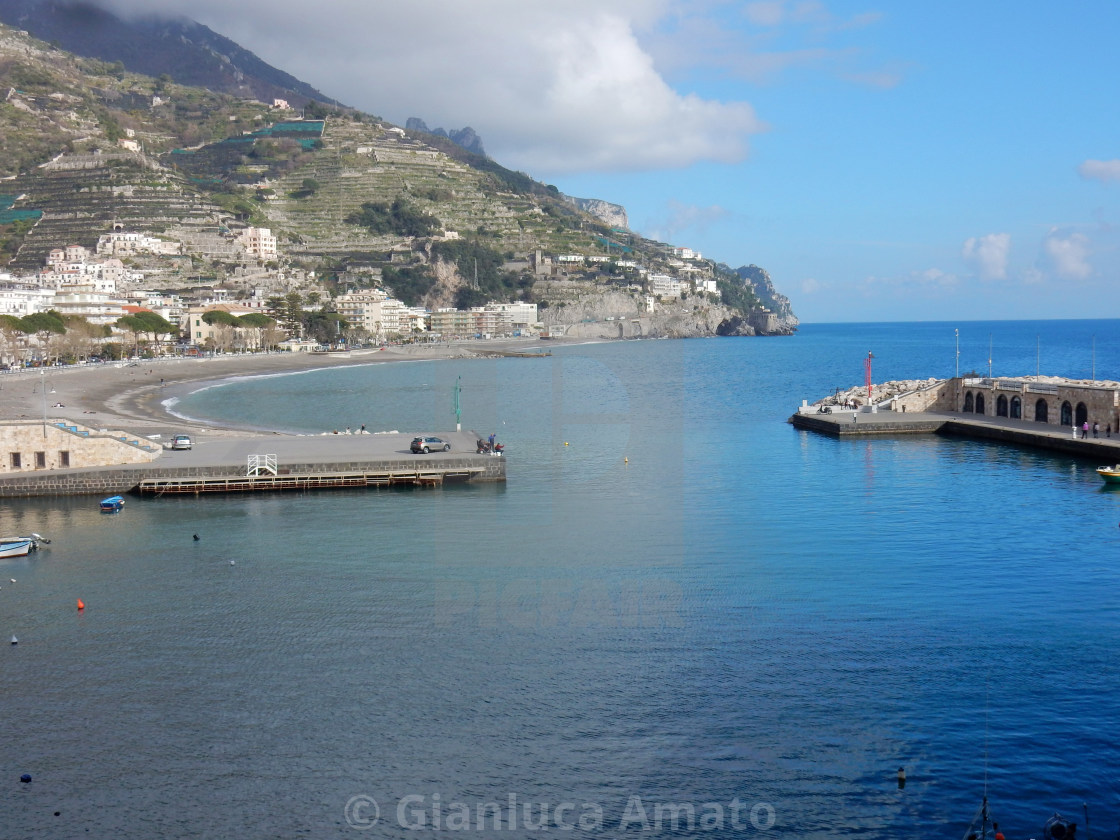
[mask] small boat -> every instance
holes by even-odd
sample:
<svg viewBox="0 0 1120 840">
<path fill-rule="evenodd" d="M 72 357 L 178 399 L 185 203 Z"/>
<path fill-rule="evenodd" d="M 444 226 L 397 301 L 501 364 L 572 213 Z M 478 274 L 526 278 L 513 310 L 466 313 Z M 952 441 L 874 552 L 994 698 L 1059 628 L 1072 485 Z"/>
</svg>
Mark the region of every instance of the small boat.
<svg viewBox="0 0 1120 840">
<path fill-rule="evenodd" d="M 39 549 L 40 544 L 49 544 L 50 541 L 38 534 L 34 533 L 25 537 L 0 537 L 0 557 L 15 557 L 24 556 Z"/>
<path fill-rule="evenodd" d="M 122 496 L 116 495 L 101 500 L 100 505 L 100 509 L 102 513 L 118 513 L 123 508 L 125 501 Z"/>
<path fill-rule="evenodd" d="M 1097 468 L 1097 472 L 1106 483 L 1111 484 L 1120 484 L 1120 464 L 1113 466 L 1104 466 Z"/>
<path fill-rule="evenodd" d="M 33 550 L 34 542 L 32 539 L 25 537 L 5 537 L 0 539 L 0 557 L 12 557 L 25 556 Z"/>
</svg>

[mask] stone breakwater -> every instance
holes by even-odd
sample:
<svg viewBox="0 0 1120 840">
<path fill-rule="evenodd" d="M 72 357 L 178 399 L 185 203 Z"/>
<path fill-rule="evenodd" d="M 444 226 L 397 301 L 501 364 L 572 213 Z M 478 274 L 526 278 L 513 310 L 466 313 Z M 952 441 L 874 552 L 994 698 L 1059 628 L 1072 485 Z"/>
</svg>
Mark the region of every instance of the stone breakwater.
<svg viewBox="0 0 1120 840">
<path fill-rule="evenodd" d="M 872 385 L 872 389 L 870 402 L 875 405 L 904 395 L 932 388 L 946 381 L 934 378 L 924 379 L 896 380 Z M 827 406 L 864 405 L 868 404 L 868 392 L 865 384 L 842 390 L 814 402 L 814 406 Z"/>
</svg>

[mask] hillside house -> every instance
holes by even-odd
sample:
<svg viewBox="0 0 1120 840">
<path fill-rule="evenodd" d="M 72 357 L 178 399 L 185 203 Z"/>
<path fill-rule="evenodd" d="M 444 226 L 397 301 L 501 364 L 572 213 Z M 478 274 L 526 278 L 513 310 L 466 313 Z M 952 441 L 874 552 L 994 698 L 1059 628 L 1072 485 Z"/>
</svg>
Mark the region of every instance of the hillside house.
<svg viewBox="0 0 1120 840">
<path fill-rule="evenodd" d="M 249 227 L 237 237 L 237 242 L 247 254 L 263 262 L 275 260 L 278 254 L 276 237 L 272 234 L 270 229 Z"/>
</svg>

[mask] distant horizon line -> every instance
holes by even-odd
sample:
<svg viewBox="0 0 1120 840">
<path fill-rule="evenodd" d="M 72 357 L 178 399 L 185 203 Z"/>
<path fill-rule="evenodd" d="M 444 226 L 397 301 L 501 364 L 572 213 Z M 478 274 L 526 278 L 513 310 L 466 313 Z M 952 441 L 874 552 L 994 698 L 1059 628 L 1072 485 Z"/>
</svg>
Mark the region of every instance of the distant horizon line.
<svg viewBox="0 0 1120 840">
<path fill-rule="evenodd" d="M 1007 323 L 1066 322 L 1105 322 L 1120 321 L 1120 318 L 992 318 L 988 319 L 946 320 L 938 319 L 891 320 L 815 321 L 800 321 L 799 326 L 856 325 L 863 324 L 944 324 Z"/>
</svg>

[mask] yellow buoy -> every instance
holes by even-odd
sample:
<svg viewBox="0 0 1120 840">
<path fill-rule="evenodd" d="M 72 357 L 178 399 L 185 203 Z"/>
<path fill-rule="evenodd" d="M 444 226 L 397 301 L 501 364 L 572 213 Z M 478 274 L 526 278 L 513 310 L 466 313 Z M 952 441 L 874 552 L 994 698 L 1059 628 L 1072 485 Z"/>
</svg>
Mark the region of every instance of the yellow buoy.
<svg viewBox="0 0 1120 840">
<path fill-rule="evenodd" d="M 570 444 L 567 442 L 565 442 L 564 445 L 567 446 Z"/>
</svg>

